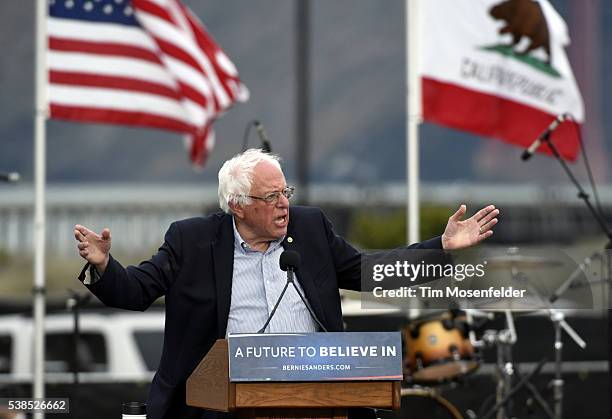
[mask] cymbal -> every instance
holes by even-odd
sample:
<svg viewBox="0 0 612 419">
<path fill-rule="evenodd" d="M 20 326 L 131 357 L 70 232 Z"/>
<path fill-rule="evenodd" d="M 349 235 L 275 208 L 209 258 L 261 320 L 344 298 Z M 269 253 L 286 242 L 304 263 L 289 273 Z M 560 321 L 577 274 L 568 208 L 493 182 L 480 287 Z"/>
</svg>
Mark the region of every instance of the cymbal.
<svg viewBox="0 0 612 419">
<path fill-rule="evenodd" d="M 402 312 L 401 308 L 394 305 L 378 302 L 369 301 L 364 305 L 369 308 L 362 308 L 362 300 L 345 298 L 341 300 L 343 316 L 347 316 L 382 315 L 396 314 Z"/>
<path fill-rule="evenodd" d="M 509 300 L 505 299 L 493 300 L 476 304 L 478 309 L 484 312 L 495 312 L 509 310 L 521 313 L 527 313 L 555 307 L 571 309 L 577 307 L 574 301 L 563 299 L 559 299 L 553 304 L 549 303 L 547 299 L 541 298 L 534 296 L 529 296 L 518 300 Z"/>
<path fill-rule="evenodd" d="M 526 256 L 515 254 L 508 255 L 496 256 L 487 259 L 487 264 L 488 268 L 496 268 L 500 269 L 507 268 L 540 268 L 558 266 L 564 265 L 562 262 L 551 258 L 535 256 Z"/>
</svg>

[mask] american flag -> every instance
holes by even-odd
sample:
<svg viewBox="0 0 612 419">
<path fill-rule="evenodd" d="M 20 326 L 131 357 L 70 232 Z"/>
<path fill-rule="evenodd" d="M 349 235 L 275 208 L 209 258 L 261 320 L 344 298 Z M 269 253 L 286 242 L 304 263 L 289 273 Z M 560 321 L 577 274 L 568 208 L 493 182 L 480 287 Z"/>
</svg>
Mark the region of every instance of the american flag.
<svg viewBox="0 0 612 419">
<path fill-rule="evenodd" d="M 178 0 L 49 0 L 47 64 L 49 69 L 48 102 L 51 117 L 76 121 L 132 125 L 166 129 L 186 134 L 189 142 L 190 158 L 194 164 L 202 166 L 214 144 L 213 121 L 237 101 L 245 102 L 249 95 L 248 89 L 240 81 L 236 67 L 206 31 L 199 19 Z"/>
</svg>

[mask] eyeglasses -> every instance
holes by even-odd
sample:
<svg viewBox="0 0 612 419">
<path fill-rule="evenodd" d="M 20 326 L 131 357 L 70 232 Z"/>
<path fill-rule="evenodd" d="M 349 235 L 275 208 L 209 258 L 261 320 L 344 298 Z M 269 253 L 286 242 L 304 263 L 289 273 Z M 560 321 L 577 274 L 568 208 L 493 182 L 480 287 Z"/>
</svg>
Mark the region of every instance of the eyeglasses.
<svg viewBox="0 0 612 419">
<path fill-rule="evenodd" d="M 294 195 L 295 187 L 287 187 L 281 191 L 273 192 L 263 197 L 254 196 L 246 195 L 247 197 L 264 201 L 267 204 L 276 204 L 280 198 L 281 194 L 289 200 Z"/>
</svg>

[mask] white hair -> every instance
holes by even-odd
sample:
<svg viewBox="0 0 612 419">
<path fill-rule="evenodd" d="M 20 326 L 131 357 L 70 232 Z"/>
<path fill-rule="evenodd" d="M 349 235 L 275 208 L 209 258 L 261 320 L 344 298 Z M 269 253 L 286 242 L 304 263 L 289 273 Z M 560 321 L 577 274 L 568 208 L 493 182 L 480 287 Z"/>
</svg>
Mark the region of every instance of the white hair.
<svg viewBox="0 0 612 419">
<path fill-rule="evenodd" d="M 282 171 L 280 164 L 280 157 L 276 155 L 264 152 L 260 149 L 248 149 L 225 162 L 219 171 L 218 176 L 219 185 L 218 190 L 219 204 L 222 210 L 227 213 L 232 213 L 229 204 L 231 203 L 239 205 L 247 205 L 251 203 L 251 199 L 246 195 L 249 195 L 251 189 L 254 169 L 259 163 L 264 162 L 270 163 Z"/>
</svg>

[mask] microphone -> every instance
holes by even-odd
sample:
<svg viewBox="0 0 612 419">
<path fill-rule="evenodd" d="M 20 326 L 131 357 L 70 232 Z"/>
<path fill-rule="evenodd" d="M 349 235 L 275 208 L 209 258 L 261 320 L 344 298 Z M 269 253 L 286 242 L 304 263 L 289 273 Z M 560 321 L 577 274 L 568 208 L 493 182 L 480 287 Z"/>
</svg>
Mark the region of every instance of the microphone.
<svg viewBox="0 0 612 419">
<path fill-rule="evenodd" d="M 290 250 L 285 250 L 280 256 L 279 263 L 281 270 L 286 271 L 287 273 L 287 281 L 276 303 L 264 325 L 257 333 L 263 333 L 270 322 L 276 311 L 289 285 L 292 284 L 294 288 L 300 297 L 312 318 L 314 319 L 317 324 L 323 331 L 327 332 L 327 330 L 319 320 L 309 304 L 297 286 L 294 281 L 294 274 L 298 269 L 301 262 L 301 258 L 298 252 Z"/>
<path fill-rule="evenodd" d="M 295 251 L 290 250 L 286 250 L 281 254 L 279 262 L 281 270 L 286 271 L 289 278 L 290 275 L 293 279 L 293 273 L 297 271 L 299 266 L 301 262 L 301 258 L 299 253 Z"/>
<path fill-rule="evenodd" d="M 16 172 L 0 172 L 0 181 L 8 182 L 15 183 L 13 182 L 18 182 L 20 179 L 20 174 Z"/>
<path fill-rule="evenodd" d="M 557 116 L 550 124 L 537 138 L 522 154 L 521 159 L 524 161 L 528 160 L 531 157 L 544 141 L 546 141 L 551 134 L 553 132 L 566 120 L 571 118 L 570 114 L 565 113 Z"/>
<path fill-rule="evenodd" d="M 288 283 L 291 282 L 304 304 L 312 318 L 323 331 L 327 332 L 327 330 L 317 317 L 312 308 L 299 289 L 293 280 L 293 275 L 298 269 L 301 262 L 301 258 L 298 252 L 290 250 L 286 250 L 281 254 L 279 262 L 281 270 L 286 271 L 288 278 Z"/>
<path fill-rule="evenodd" d="M 261 147 L 264 153 L 269 153 L 273 150 L 271 148 L 271 144 L 269 140 L 266 132 L 261 122 L 255 119 L 254 124 L 255 128 L 261 141 Z"/>
</svg>

